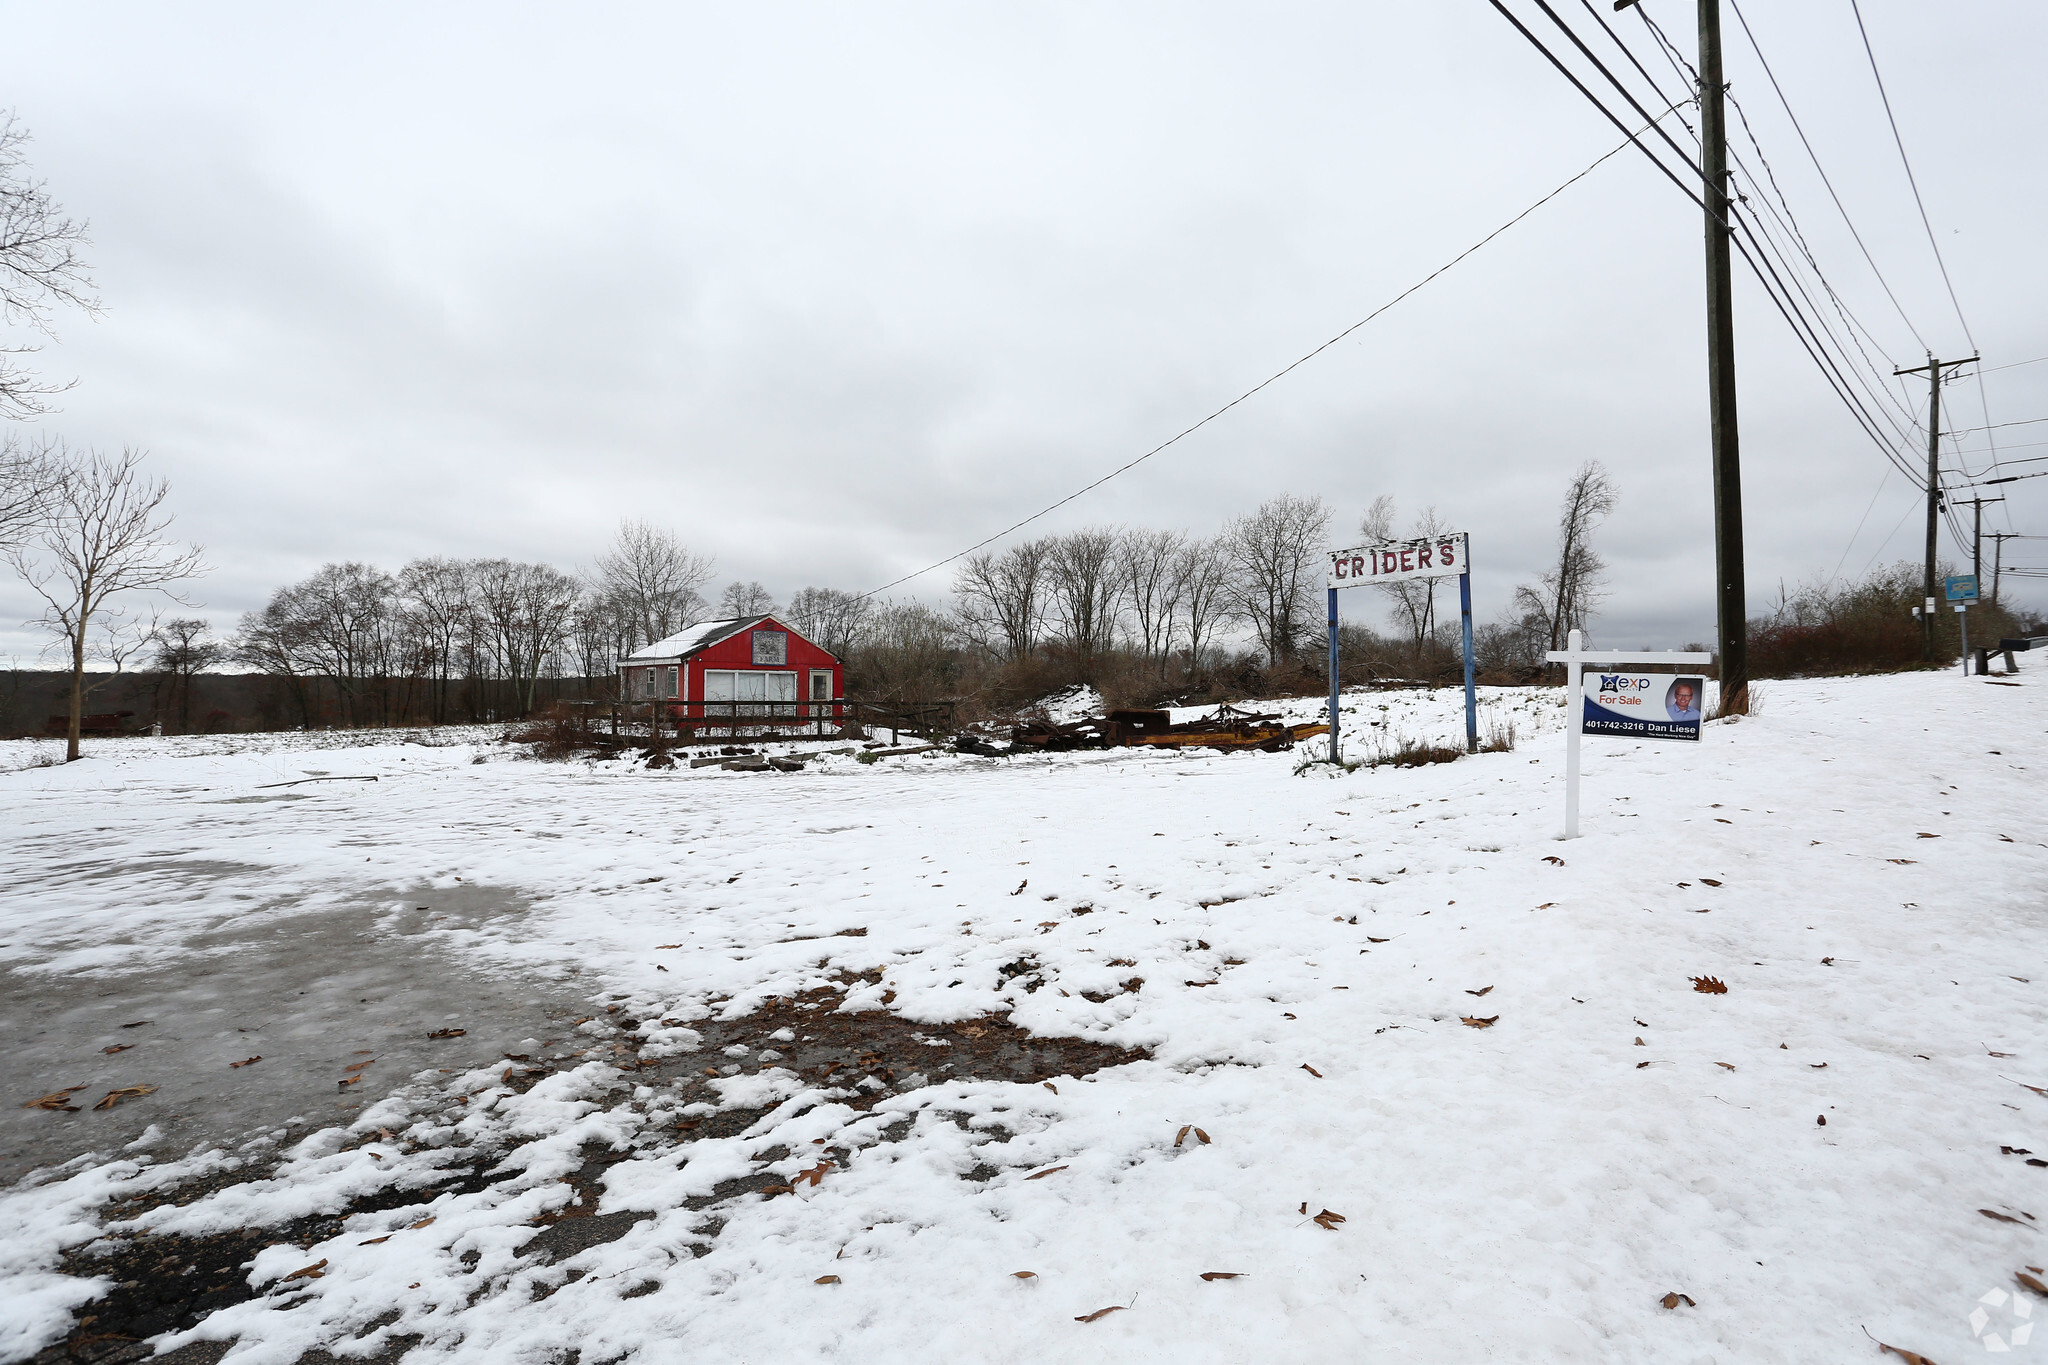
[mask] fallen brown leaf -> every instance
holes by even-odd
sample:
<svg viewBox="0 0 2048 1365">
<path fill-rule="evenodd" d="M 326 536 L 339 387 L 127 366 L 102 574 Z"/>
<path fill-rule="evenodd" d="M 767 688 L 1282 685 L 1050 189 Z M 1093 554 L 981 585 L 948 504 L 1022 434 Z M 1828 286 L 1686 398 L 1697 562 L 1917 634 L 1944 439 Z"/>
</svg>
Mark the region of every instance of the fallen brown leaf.
<svg viewBox="0 0 2048 1365">
<path fill-rule="evenodd" d="M 155 1085 L 139 1084 L 111 1090 L 92 1107 L 96 1110 L 104 1110 L 113 1108 L 123 1099 L 145 1096 L 157 1090 Z"/>
<path fill-rule="evenodd" d="M 413 1230 L 423 1228 L 432 1224 L 436 1221 L 436 1217 L 430 1217 L 420 1220 L 408 1226 L 408 1230 Z"/>
<path fill-rule="evenodd" d="M 1495 987 L 1490 985 L 1486 987 L 1476 990 L 1466 990 L 1465 993 L 1478 997 L 1483 997 Z"/>
<path fill-rule="evenodd" d="M 817 1278 L 814 1283 L 822 1285 L 834 1284 L 838 1284 L 842 1282 L 840 1276 L 828 1274 Z"/>
<path fill-rule="evenodd" d="M 1384 938 L 1368 936 L 1368 941 L 1377 944 L 1391 941 L 1391 938 Z"/>
<path fill-rule="evenodd" d="M 1734 1064 L 1730 1064 L 1725 1062 L 1717 1062 L 1714 1064 L 1732 1072 L 1737 1069 Z"/>
<path fill-rule="evenodd" d="M 374 1058 L 368 1060 L 352 1064 L 345 1067 L 344 1071 L 350 1073 L 358 1072 L 374 1063 L 376 1059 Z"/>
<path fill-rule="evenodd" d="M 1037 1278 L 1036 1272 L 1026 1271 L 1021 1271 L 1017 1272 L 1012 1272 L 1012 1277 L 1022 1280 L 1028 1280 Z"/>
<path fill-rule="evenodd" d="M 1935 833 L 1921 832 L 1916 833 L 1916 838 L 1927 839 L 1940 838 L 1941 836 Z"/>
<path fill-rule="evenodd" d="M 1646 1046 L 1645 1041 L 1639 1036 L 1637 1036 L 1633 1045 L 1639 1047 Z"/>
<path fill-rule="evenodd" d="M 834 1164 L 830 1161 L 821 1161 L 817 1166 L 800 1171 L 793 1177 L 793 1183 L 802 1182 L 806 1180 L 815 1188 L 820 1184 L 823 1174 L 832 1169 Z"/>
<path fill-rule="evenodd" d="M 2025 1226 L 2024 1220 L 1989 1209 L 1980 1208 L 1978 1212 L 1984 1216 L 2004 1223 Z"/>
<path fill-rule="evenodd" d="M 1653 1064 L 1649 1061 L 1644 1061 L 1636 1064 L 1636 1069 L 1644 1069 Z"/>
<path fill-rule="evenodd" d="M 776 1195 L 787 1193 L 793 1194 L 794 1190 L 792 1185 L 777 1183 L 763 1188 L 760 1192 L 765 1196 L 772 1197 Z"/>
<path fill-rule="evenodd" d="M 677 944 L 655 945 L 655 950 L 671 950 L 683 948 L 685 945 L 679 943 Z"/>
<path fill-rule="evenodd" d="M 1914 864 L 1917 860 L 1901 858 L 1892 858 L 1886 860 L 1890 863 L 1900 865 L 1909 865 Z"/>
<path fill-rule="evenodd" d="M 234 1062 L 229 1064 L 231 1069 L 236 1069 L 243 1068 L 261 1061 L 262 1057 L 258 1055 L 246 1059 L 242 1061 Z"/>
<path fill-rule="evenodd" d="M 1211 1140 L 1204 1130 L 1199 1127 L 1195 1127 L 1193 1131 L 1197 1139 L 1204 1145 L 1209 1145 Z"/>
<path fill-rule="evenodd" d="M 1690 1307 L 1697 1307 L 1696 1302 L 1688 1295 L 1674 1291 L 1666 1294 L 1660 1301 L 1666 1309 L 1675 1309 L 1681 1302 Z"/>
<path fill-rule="evenodd" d="M 1468 1026 L 1476 1028 L 1485 1028 L 1493 1026 L 1501 1016 L 1494 1016 L 1481 1018 L 1469 1016 L 1461 1016 L 1461 1022 Z"/>
<path fill-rule="evenodd" d="M 1034 1180 L 1046 1177 L 1056 1173 L 1070 1168 L 1066 1165 L 1058 1165 L 1037 1172 L 1026 1177 L 1027 1180 Z"/>
<path fill-rule="evenodd" d="M 1306 1064 L 1302 1064 L 1300 1069 L 1307 1071 L 1313 1076 L 1317 1078 L 1322 1078 L 1322 1074 L 1312 1066 Z"/>
<path fill-rule="evenodd" d="M 2048 1298 L 2048 1284 L 2024 1271 L 2015 1272 L 2015 1280 L 2025 1288 L 2038 1295 Z"/>
<path fill-rule="evenodd" d="M 1702 885 L 1719 888 L 1723 884 L 1715 879 L 1703 877 L 1698 879 Z"/>
<path fill-rule="evenodd" d="M 111 1055 L 130 1049 L 137 1045 L 132 1044 L 119 1044 L 102 1048 L 103 1053 Z"/>
<path fill-rule="evenodd" d="M 1347 1221 L 1346 1217 L 1324 1208 L 1311 1220 L 1327 1230 L 1337 1231 L 1337 1225 Z"/>
<path fill-rule="evenodd" d="M 1541 860 L 1556 866 L 1564 866 L 1565 864 L 1562 858 L 1552 855 L 1547 855 Z"/>
<path fill-rule="evenodd" d="M 1193 1130 L 1193 1125 L 1182 1125 L 1177 1133 L 1174 1145 L 1177 1148 L 1181 1146 L 1185 1138 Z"/>
<path fill-rule="evenodd" d="M 1042 1082 L 1043 1086 L 1056 1095 L 1058 1094 L 1057 1088 L 1053 1083 L 1049 1082 Z"/>
<path fill-rule="evenodd" d="M 1097 1310 L 1093 1313 L 1075 1317 L 1075 1321 L 1085 1323 L 1091 1323 L 1111 1313 L 1118 1311 L 1124 1311 L 1125 1305 L 1114 1305 Z"/>
<path fill-rule="evenodd" d="M 467 1030 L 459 1028 L 444 1028 L 430 1032 L 427 1036 L 430 1039 L 447 1039 L 465 1036 Z"/>
<path fill-rule="evenodd" d="M 1915 1352 L 1891 1346 L 1883 1342 L 1879 1342 L 1881 1353 L 1888 1353 L 1897 1355 L 1909 1365 L 1937 1365 L 1931 1359 Z"/>
<path fill-rule="evenodd" d="M 376 1238 L 366 1239 L 358 1243 L 358 1245 L 368 1245 L 379 1244 L 390 1240 L 391 1234 L 387 1234 Z"/>
<path fill-rule="evenodd" d="M 356 1074 L 348 1077 L 338 1082 L 338 1089 L 344 1089 L 358 1082 L 362 1079 L 361 1074 Z"/>
<path fill-rule="evenodd" d="M 318 1262 L 282 1276 L 279 1283 L 305 1278 L 317 1278 L 322 1277 L 324 1268 L 328 1263 L 328 1259 L 324 1258 Z"/>
<path fill-rule="evenodd" d="M 50 1111 L 77 1112 L 77 1106 L 69 1103 L 68 1096 L 87 1087 L 79 1085 L 48 1094 L 25 1103 L 23 1107 Z"/>
<path fill-rule="evenodd" d="M 1692 977 L 1693 988 L 1696 992 L 1720 994 L 1727 993 L 1727 986 L 1716 977 Z"/>
<path fill-rule="evenodd" d="M 1204 1281 L 1228 1280 L 1243 1277 L 1243 1272 L 1211 1272 L 1201 1272 L 1200 1277 Z"/>
</svg>

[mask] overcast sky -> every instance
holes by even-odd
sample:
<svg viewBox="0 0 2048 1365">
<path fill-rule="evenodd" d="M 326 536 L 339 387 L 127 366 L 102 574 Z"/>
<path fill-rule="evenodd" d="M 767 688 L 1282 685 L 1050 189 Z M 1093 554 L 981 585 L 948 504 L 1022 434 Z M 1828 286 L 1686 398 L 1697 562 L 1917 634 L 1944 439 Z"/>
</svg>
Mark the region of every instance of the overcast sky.
<svg viewBox="0 0 2048 1365">
<path fill-rule="evenodd" d="M 144 447 L 215 568 L 194 594 L 220 628 L 325 561 L 493 554 L 586 566 L 625 515 L 662 522 L 717 558 L 721 577 L 866 590 L 948 555 L 1143 452 L 1388 300 L 1616 145 L 1619 135 L 1484 2 L 1428 5 L 288 6 L 16 6 L 0 54 L 0 97 L 36 135 L 29 155 L 68 210 L 91 219 L 104 319 L 68 318 L 36 364 L 78 384 L 38 426 L 78 444 Z M 1376 493 L 1471 531 L 1478 611 L 1491 618 L 1548 553 L 1564 481 L 1588 457 L 1610 467 L 1621 501 L 1598 541 L 1613 571 L 1600 637 L 1662 647 L 1711 637 L 1712 538 L 1699 211 L 1631 149 L 1398 307 L 1194 436 L 1040 524 L 1128 523 L 1210 530 L 1276 492 L 1323 495 L 1345 544 Z M 1988 367 L 2048 356 L 2042 5 L 1863 0 L 1864 14 L 1955 290 Z M 1738 352 L 1751 611 L 1800 583 L 1919 553 L 1914 491 L 1851 420 L 1754 283 L 1737 278 Z M 1944 358 L 1969 354 L 1903 175 L 1847 0 L 1750 0 L 1750 20 L 1808 135 L 1914 328 Z M 1729 79 L 1825 273 L 1892 360 L 1918 365 L 1922 350 L 1852 242 L 1729 12 Z M 1992 422 L 2048 417 L 2048 363 L 1985 376 Z M 1986 527 L 2048 533 L 2048 480 L 2008 484 Z M 37 658 L 28 597 L 0 586 L 0 654 Z M 1997 432 L 2015 459 L 2048 453 L 2046 422 Z M 1647 0 L 1688 57 L 1692 6 Z M 1960 426 L 1984 424 L 1977 385 L 1946 390 Z M 1616 25 L 1674 91 L 1638 20 Z M 2048 542 L 2016 541 L 2007 562 L 2048 563 Z M 945 570 L 895 591 L 943 601 Z M 2041 606 L 2041 584 L 2007 582 L 2013 598 Z"/>
</svg>

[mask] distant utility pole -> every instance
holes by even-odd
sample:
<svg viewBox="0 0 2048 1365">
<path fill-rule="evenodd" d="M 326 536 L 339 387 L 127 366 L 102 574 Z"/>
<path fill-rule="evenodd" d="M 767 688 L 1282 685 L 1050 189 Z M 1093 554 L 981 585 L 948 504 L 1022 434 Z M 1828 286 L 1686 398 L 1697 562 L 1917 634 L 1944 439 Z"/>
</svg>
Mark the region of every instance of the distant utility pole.
<svg viewBox="0 0 2048 1365">
<path fill-rule="evenodd" d="M 2004 502 L 2004 497 L 1988 498 L 1979 498 L 1971 499 L 1956 499 L 1957 505 L 1973 505 L 1974 515 L 1972 550 L 1972 572 L 1979 582 L 1981 594 L 1981 542 L 1983 538 L 1982 525 L 1982 506 L 1988 503 Z"/>
<path fill-rule="evenodd" d="M 1708 368 L 1716 546 L 1716 605 L 1720 660 L 1721 710 L 1732 713 L 1747 712 L 1746 596 L 1733 325 L 1730 204 L 1719 0 L 1698 0 L 1698 61 L 1706 257 Z M 1615 11 L 1626 9 L 1638 0 L 1614 0 Z"/>
<path fill-rule="evenodd" d="M 1928 454 L 1924 590 L 1925 608 L 1922 612 L 1923 640 L 1923 660 L 1932 661 L 1935 648 L 1935 627 L 1937 527 L 1941 496 L 1938 462 L 1940 433 L 1939 398 L 1942 371 L 1975 362 L 1978 356 L 1952 361 L 1938 360 L 1930 355 L 1926 365 L 1894 370 L 1895 376 L 1926 371 L 1930 377 L 1930 407 L 1928 419 Z"/>
<path fill-rule="evenodd" d="M 2002 548 L 2004 540 L 2018 537 L 2020 533 L 2005 533 L 1993 532 L 1990 537 L 1995 541 L 1993 584 L 1991 599 L 1993 607 L 1999 606 L 1999 585 L 2002 567 Z"/>
</svg>

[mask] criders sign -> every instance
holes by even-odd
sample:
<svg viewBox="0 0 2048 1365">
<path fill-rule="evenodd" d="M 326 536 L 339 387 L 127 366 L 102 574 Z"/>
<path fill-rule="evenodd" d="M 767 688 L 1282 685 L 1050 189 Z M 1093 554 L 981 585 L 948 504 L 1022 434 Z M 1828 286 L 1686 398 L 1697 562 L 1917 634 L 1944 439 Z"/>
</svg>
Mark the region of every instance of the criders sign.
<svg viewBox="0 0 2048 1365">
<path fill-rule="evenodd" d="M 1333 589 L 1409 579 L 1463 575 L 1466 571 L 1467 534 L 1457 533 L 1419 539 L 1383 542 L 1332 553 L 1327 585 Z"/>
</svg>

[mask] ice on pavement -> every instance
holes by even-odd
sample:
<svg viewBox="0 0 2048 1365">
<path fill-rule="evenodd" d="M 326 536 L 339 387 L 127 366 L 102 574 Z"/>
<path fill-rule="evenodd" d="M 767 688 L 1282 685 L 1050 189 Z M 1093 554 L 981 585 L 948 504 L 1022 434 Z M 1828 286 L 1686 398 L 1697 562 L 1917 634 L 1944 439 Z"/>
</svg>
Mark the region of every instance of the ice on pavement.
<svg viewBox="0 0 2048 1365">
<path fill-rule="evenodd" d="M 1982 1349 L 1968 1315 L 2041 1253 L 2048 1119 L 2048 863 L 2042 687 L 1923 675 L 1765 684 L 1759 715 L 1707 726 L 1699 745 L 1585 742 L 1584 838 L 1562 843 L 1557 693 L 1487 692 L 1488 709 L 1517 720 L 1519 748 L 1430 767 L 1296 775 L 1298 755 L 1099 752 L 1020 757 L 822 758 L 788 775 L 523 762 L 481 736 L 443 750 L 363 739 L 320 752 L 318 766 L 381 780 L 296 786 L 309 800 L 240 803 L 306 757 L 282 737 L 93 744 L 89 762 L 9 773 L 2 960 L 15 978 L 92 983 L 202 960 L 217 930 L 373 900 L 398 908 L 465 885 L 517 889 L 523 914 L 419 925 L 414 941 L 471 971 L 578 992 L 599 1016 L 555 1070 L 523 1083 L 506 1064 L 425 1072 L 336 1127 L 286 1140 L 256 1180 L 102 1221 L 104 1203 L 243 1158 L 106 1147 L 0 1192 L 0 1359 L 23 1359 L 62 1334 L 93 1282 L 54 1273 L 58 1253 L 98 1238 L 271 1226 L 382 1195 L 335 1234 L 254 1254 L 251 1297 L 164 1341 L 235 1340 L 229 1361 L 290 1363 L 317 1345 L 416 1342 L 409 1360 L 677 1359 L 1507 1361 L 1818 1361 L 1872 1355 L 1864 1333 L 1944 1360 Z M 779 1056 L 804 1042 L 764 1033 L 731 1062 L 697 1035 L 825 988 L 935 1032 L 999 1015 L 1031 1031 L 1144 1051 L 1143 1059 L 1038 1081 L 899 1076 L 874 1100 Z M 1458 692 L 1347 695 L 1347 730 L 1446 741 L 1463 730 Z M 605 1050 L 605 1001 L 646 1022 L 647 1052 L 691 1053 L 693 1084 L 642 1083 Z M 592 1194 L 610 1241 L 554 1239 L 592 1150 L 612 1153 Z M 31 1114 L 89 1138 L 100 1120 L 165 1121 L 147 1095 L 107 1112 Z M 6 1063 L 11 1092 L 26 1100 L 74 1082 L 70 1069 Z M 84 840 L 107 865 L 91 879 L 46 874 Z M 441 1188 L 462 1152 L 490 1152 L 488 1179 Z M 209 866 L 202 895 L 168 894 L 183 863 Z M 764 1174 L 782 1183 L 726 1198 L 732 1180 Z"/>
</svg>

